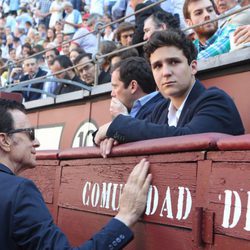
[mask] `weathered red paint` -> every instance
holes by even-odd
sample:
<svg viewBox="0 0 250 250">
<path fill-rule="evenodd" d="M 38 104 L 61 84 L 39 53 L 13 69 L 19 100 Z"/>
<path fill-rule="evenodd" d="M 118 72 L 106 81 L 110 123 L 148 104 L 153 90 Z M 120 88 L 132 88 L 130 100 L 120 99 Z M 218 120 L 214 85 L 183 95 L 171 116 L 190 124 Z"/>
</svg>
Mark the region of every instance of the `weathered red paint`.
<svg viewBox="0 0 250 250">
<path fill-rule="evenodd" d="M 25 175 L 34 180 L 42 192 L 49 207 L 53 212 L 55 220 L 69 238 L 72 244 L 77 245 L 88 239 L 108 221 L 116 213 L 109 204 L 109 208 L 100 206 L 100 202 L 95 206 L 83 204 L 83 189 L 87 181 L 92 188 L 95 184 L 102 188 L 101 183 L 124 184 L 133 166 L 143 157 L 148 158 L 151 164 L 150 170 L 153 175 L 153 186 L 157 187 L 159 194 L 159 203 L 153 214 L 145 215 L 135 228 L 135 240 L 125 249 L 174 249 L 218 249 L 222 250 L 235 249 L 245 250 L 250 248 L 250 236 L 249 231 L 244 229 L 246 225 L 247 203 L 249 199 L 247 192 L 250 192 L 250 148 L 231 152 L 231 148 L 236 149 L 234 142 L 238 145 L 248 139 L 249 135 L 232 137 L 221 134 L 208 133 L 199 135 L 183 136 L 177 138 L 166 138 L 139 142 L 130 144 L 130 154 L 127 145 L 121 145 L 115 149 L 110 157 L 106 159 L 101 158 L 96 148 L 86 148 L 65 150 L 60 152 L 44 152 L 39 155 L 38 169 L 25 171 Z M 238 193 L 241 201 L 241 215 L 235 226 L 227 229 L 223 223 L 223 217 L 225 217 L 225 190 L 231 190 Z M 183 209 L 179 220 L 177 218 L 180 187 L 188 187 L 192 198 L 192 208 L 188 217 L 183 219 L 187 205 L 187 194 L 184 189 Z M 173 218 L 167 218 L 170 212 L 161 210 L 169 187 L 170 192 Z M 233 224 L 235 196 L 231 202 L 232 207 L 229 218 L 228 225 Z M 150 156 L 148 152 L 157 141 L 158 146 Z M 86 193 L 88 198 L 91 199 L 91 188 L 88 188 Z M 140 147 L 145 149 L 146 154 L 135 149 Z M 216 150 L 219 146 L 223 144 L 224 150 Z M 174 143 L 179 145 L 174 148 Z M 46 159 L 46 153 L 48 153 L 48 159 Z M 58 161 L 54 159 L 56 154 Z M 117 191 L 115 198 L 119 196 Z M 197 144 L 201 147 L 199 151 Z"/>
</svg>

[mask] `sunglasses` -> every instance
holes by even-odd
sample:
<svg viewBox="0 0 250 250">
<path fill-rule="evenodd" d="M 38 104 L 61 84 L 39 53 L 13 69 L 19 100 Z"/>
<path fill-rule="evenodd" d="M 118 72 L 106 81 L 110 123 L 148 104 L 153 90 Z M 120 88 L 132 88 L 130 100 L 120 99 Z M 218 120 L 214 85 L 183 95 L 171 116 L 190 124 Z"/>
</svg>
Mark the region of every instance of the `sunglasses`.
<svg viewBox="0 0 250 250">
<path fill-rule="evenodd" d="M 14 129 L 7 132 L 7 134 L 11 134 L 25 132 L 28 136 L 31 141 L 34 141 L 35 139 L 35 129 L 33 128 L 25 128 L 21 129 Z"/>
</svg>

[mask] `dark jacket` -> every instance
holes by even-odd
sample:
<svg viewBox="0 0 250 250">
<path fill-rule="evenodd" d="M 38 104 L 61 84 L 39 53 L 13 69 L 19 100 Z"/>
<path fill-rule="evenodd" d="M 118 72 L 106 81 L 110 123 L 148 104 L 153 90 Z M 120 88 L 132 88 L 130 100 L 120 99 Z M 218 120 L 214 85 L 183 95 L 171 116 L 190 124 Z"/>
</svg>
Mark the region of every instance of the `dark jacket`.
<svg viewBox="0 0 250 250">
<path fill-rule="evenodd" d="M 94 249 L 98 250 L 109 249 L 111 245 L 114 250 L 120 249 L 126 245 L 132 238 L 132 233 L 129 228 L 119 221 L 115 219 L 113 219 L 98 233 L 93 236 L 89 241 L 77 248 L 71 248 L 66 237 L 58 227 L 54 223 L 40 192 L 32 181 L 18 176 L 15 176 L 9 168 L 0 163 L 0 216 L 0 223 L 1 227 L 0 234 L 0 250 L 36 249 L 59 250 L 65 249 L 69 250 L 71 249 L 86 250 Z"/>
<path fill-rule="evenodd" d="M 168 107 L 171 101 L 167 100 L 163 100 L 159 105 L 157 105 L 148 121 L 135 119 L 128 116 L 120 115 L 115 118 L 109 127 L 106 135 L 115 139 L 121 142 L 129 142 L 149 139 L 167 137 L 201 133 L 212 132 L 224 133 L 234 135 L 244 134 L 244 128 L 238 111 L 232 99 L 223 91 L 215 87 L 207 89 L 197 80 L 187 99 L 178 122 L 177 127 L 171 126 L 168 125 Z"/>
<path fill-rule="evenodd" d="M 58 95 L 72 92 L 77 91 L 83 89 L 77 86 L 65 83 L 58 83 L 58 84 L 54 92 L 55 95 Z M 80 79 L 80 78 L 75 75 L 73 79 L 71 79 L 72 81 L 84 84 L 87 84 Z"/>
<path fill-rule="evenodd" d="M 148 119 L 152 113 L 155 107 L 156 106 L 157 106 L 159 102 L 160 102 L 165 99 L 164 98 L 160 93 L 158 93 L 146 103 L 142 106 L 136 115 L 135 118 L 142 120 Z"/>
<path fill-rule="evenodd" d="M 42 93 L 33 92 L 31 91 L 22 91 L 23 97 L 25 100 L 25 102 L 40 99 L 41 97 Z M 33 79 L 34 79 L 47 75 L 47 71 L 45 71 L 39 68 L 37 73 Z M 41 81 L 41 82 L 34 84 L 31 85 L 31 88 L 34 88 L 42 90 L 43 89 L 44 81 Z M 29 75 L 23 75 L 25 76 L 21 77 L 20 82 L 25 81 L 31 80 L 29 79 Z"/>
</svg>

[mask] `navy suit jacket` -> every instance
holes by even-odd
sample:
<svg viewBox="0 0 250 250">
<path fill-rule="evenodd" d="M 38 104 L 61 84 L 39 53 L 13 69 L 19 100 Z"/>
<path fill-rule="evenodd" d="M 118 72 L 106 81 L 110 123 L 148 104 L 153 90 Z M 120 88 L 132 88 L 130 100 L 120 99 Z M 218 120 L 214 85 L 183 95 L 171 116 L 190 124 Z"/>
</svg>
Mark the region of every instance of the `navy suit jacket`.
<svg viewBox="0 0 250 250">
<path fill-rule="evenodd" d="M 47 208 L 40 192 L 32 181 L 19 176 L 15 176 L 10 169 L 0 163 L 0 237 L 0 250 L 15 250 L 19 249 L 32 250 L 41 250 L 45 249 L 50 250 L 74 249 L 85 250 L 91 249 L 100 250 L 113 249 L 115 250 L 123 247 L 132 239 L 133 235 L 130 229 L 118 220 L 112 219 L 103 229 L 84 244 L 77 248 L 71 248 L 66 237 L 54 223 L 52 218 Z"/>
<path fill-rule="evenodd" d="M 180 116 L 178 123 L 176 127 L 168 125 L 168 107 L 170 103 L 170 100 L 164 100 L 156 106 L 149 119 L 150 120 L 139 120 L 128 116 L 120 115 L 115 118 L 109 127 L 107 133 L 107 137 L 111 137 L 121 142 L 130 142 L 149 139 L 176 136 L 211 132 L 215 132 L 236 135 L 244 134 L 244 128 L 238 111 L 232 99 L 223 91 L 215 87 L 207 89 L 197 80 L 190 93 L 186 101 Z"/>
<path fill-rule="evenodd" d="M 152 112 L 157 104 L 163 100 L 164 100 L 164 97 L 159 93 L 158 93 L 141 107 L 137 113 L 135 117 L 136 118 L 142 120 L 144 120 L 148 118 L 152 113 Z"/>
<path fill-rule="evenodd" d="M 39 99 L 40 99 L 42 94 L 40 93 L 28 91 L 23 91 L 22 93 L 25 100 L 25 102 L 34 100 Z M 47 72 L 39 68 L 37 73 L 34 79 L 43 76 L 47 75 Z M 42 82 L 34 84 L 31 85 L 32 88 L 40 89 L 41 90 L 43 89 L 44 81 L 42 81 Z M 25 76 L 21 77 L 20 82 L 30 80 L 28 75 L 23 75 Z"/>
</svg>

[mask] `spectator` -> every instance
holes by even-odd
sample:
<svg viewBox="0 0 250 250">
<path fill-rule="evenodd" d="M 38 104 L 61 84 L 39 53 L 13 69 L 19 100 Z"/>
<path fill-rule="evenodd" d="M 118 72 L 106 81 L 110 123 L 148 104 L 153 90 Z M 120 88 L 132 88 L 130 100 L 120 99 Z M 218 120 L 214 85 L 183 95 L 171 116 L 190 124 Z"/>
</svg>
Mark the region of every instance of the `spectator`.
<svg viewBox="0 0 250 250">
<path fill-rule="evenodd" d="M 19 59 L 22 57 L 22 45 L 19 37 L 14 37 L 13 42 L 14 47 L 16 51 L 16 58 Z"/>
<path fill-rule="evenodd" d="M 135 35 L 134 33 L 132 44 L 135 44 L 143 42 L 144 30 L 143 32 L 144 23 L 145 19 L 154 13 L 158 11 L 162 11 L 162 9 L 159 5 L 155 5 L 155 6 L 136 14 L 135 17 L 135 27 L 136 25 Z M 150 1 L 146 0 L 147 1 L 141 0 L 133 0 L 129 2 L 131 7 L 134 11 L 137 11 L 148 6 L 152 4 L 154 2 Z M 142 47 L 137 47 L 138 50 L 140 55 L 144 54 L 143 53 L 143 51 Z"/>
<path fill-rule="evenodd" d="M 112 116 L 115 117 L 120 114 L 124 114 L 125 115 L 130 114 L 130 116 L 139 119 L 146 119 L 152 112 L 157 103 L 163 100 L 162 96 L 156 89 L 156 85 L 153 76 L 152 72 L 148 63 L 144 58 L 136 57 L 130 57 L 116 64 L 115 65 L 112 70 L 112 77 L 111 81 L 112 85 L 110 111 Z"/>
<path fill-rule="evenodd" d="M 69 80 L 80 83 L 85 84 L 76 74 L 76 72 L 72 69 L 67 69 L 73 66 L 72 62 L 70 60 L 67 56 L 63 55 L 59 55 L 51 62 L 51 66 L 50 67 L 51 71 L 56 78 L 60 79 Z M 58 95 L 76 91 L 81 90 L 81 88 L 77 86 L 70 84 L 64 83 L 60 82 L 62 83 L 58 83 L 56 88 L 54 92 L 54 94 Z M 58 72 L 63 70 L 63 72 L 59 73 Z"/>
<path fill-rule="evenodd" d="M 240 12 L 223 19 L 219 20 L 219 27 L 222 27 L 228 24 L 232 24 L 237 25 L 237 26 L 250 24 L 250 9 L 246 9 L 246 10 Z M 241 7 L 237 0 L 216 0 L 214 1 L 218 12 L 220 13 L 218 14 L 228 14 L 240 9 Z"/>
<path fill-rule="evenodd" d="M 90 14 L 96 13 L 102 16 L 104 13 L 104 1 L 102 0 L 91 0 L 90 2 L 89 0 L 90 10 Z"/>
<path fill-rule="evenodd" d="M 64 35 L 64 41 L 62 45 L 62 50 L 60 54 L 63 55 L 65 55 L 69 57 L 70 51 L 70 42 L 66 42 L 69 41 L 69 38 L 66 38 L 66 40 Z"/>
<path fill-rule="evenodd" d="M 113 7 L 112 8 L 112 16 L 113 20 L 116 20 L 121 18 L 125 16 L 127 16 L 133 13 L 135 11 L 130 7 L 129 0 L 117 0 Z M 135 19 L 134 15 L 133 15 L 128 18 L 125 19 L 126 22 L 129 22 L 134 23 Z"/>
<path fill-rule="evenodd" d="M 51 49 L 45 52 L 45 56 L 44 56 L 48 67 L 48 71 L 47 75 L 51 75 L 51 68 L 53 60 L 59 55 L 59 51 L 55 48 Z M 45 82 L 43 86 L 43 91 L 53 94 L 54 93 L 57 86 L 57 83 L 52 81 L 49 81 L 49 80 L 47 77 L 48 81 Z M 43 95 L 42 93 L 42 98 L 46 98 L 47 96 L 47 94 L 45 92 Z M 50 48 L 51 45 L 47 45 L 47 47 L 46 49 Z"/>
<path fill-rule="evenodd" d="M 204 59 L 228 52 L 230 51 L 230 39 L 229 37 L 230 33 L 235 31 L 236 27 L 233 25 L 228 25 L 222 28 L 218 28 L 218 23 L 216 20 L 215 22 L 211 22 L 207 24 L 194 28 L 197 38 L 194 43 L 198 51 L 198 59 Z M 188 25 L 190 26 L 203 23 L 204 22 L 216 18 L 216 15 L 214 3 L 212 0 L 185 0 L 183 10 L 184 16 Z"/>
<path fill-rule="evenodd" d="M 25 74 L 25 75 L 21 77 L 20 82 L 25 81 L 31 80 L 37 78 L 44 76 L 48 73 L 47 72 L 39 68 L 38 64 L 37 59 L 36 57 L 30 57 L 32 58 L 28 58 L 24 59 L 23 63 L 23 67 Z M 33 88 L 37 89 L 42 90 L 43 86 L 43 82 L 41 79 L 41 82 L 33 84 L 29 84 L 27 87 L 27 91 L 23 91 L 22 93 L 25 101 L 26 102 L 39 99 L 40 97 L 41 99 L 41 93 L 29 91 L 29 88 Z"/>
<path fill-rule="evenodd" d="M 22 45 L 22 53 L 21 54 L 23 58 L 25 58 L 29 56 L 31 53 L 32 55 L 32 48 L 30 44 L 28 43 L 26 43 Z"/>
<path fill-rule="evenodd" d="M 50 17 L 49 28 L 54 28 L 57 21 L 60 21 L 63 17 L 63 1 L 61 0 L 56 0 L 52 1 L 49 11 L 51 15 Z"/>
<path fill-rule="evenodd" d="M 70 53 L 69 56 L 72 63 L 74 63 L 74 61 L 78 55 L 83 54 L 81 53 L 85 53 L 85 51 L 78 47 L 76 48 L 75 48 L 71 50 L 70 49 Z"/>
<path fill-rule="evenodd" d="M 174 16 L 170 13 L 164 11 L 161 11 L 154 13 L 147 18 L 144 22 L 144 35 L 143 39 L 146 40 L 148 40 L 153 33 L 153 32 L 161 30 L 166 30 L 170 28 L 175 29 L 176 29 L 180 28 L 179 23 L 179 22 L 175 16 Z"/>
<path fill-rule="evenodd" d="M 1 201 L 0 206 L 1 210 L 0 219 L 2 223 L 2 228 L 0 232 L 1 246 L 2 249 L 49 249 L 77 249 L 71 247 L 66 237 L 60 229 L 55 225 L 47 207 L 39 190 L 32 181 L 16 175 L 24 169 L 30 169 L 36 167 L 36 149 L 40 146 L 39 142 L 35 137 L 34 130 L 26 114 L 24 106 L 16 102 L 2 99 L 0 102 L 0 117 L 4 117 L 0 121 L 0 189 L 5 191 L 0 192 L 0 197 Z M 120 200 L 119 212 L 109 223 L 89 240 L 77 248 L 80 250 L 87 250 L 94 249 L 99 250 L 108 249 L 119 250 L 126 246 L 133 238 L 133 234 L 130 229 L 138 220 L 145 210 L 148 190 L 152 179 L 152 175 L 148 174 L 149 164 L 144 158 L 136 166 L 129 177 L 122 194 Z"/>
<path fill-rule="evenodd" d="M 110 62 L 111 67 L 112 67 L 117 63 L 122 60 L 126 60 L 124 59 L 131 57 L 135 57 L 139 56 L 138 52 L 135 48 L 131 48 L 127 50 L 121 51 L 119 51 L 121 49 L 125 48 L 125 45 L 123 48 L 122 46 L 116 50 L 118 50 L 118 51 L 118 52 L 108 57 L 108 59 Z"/>
<path fill-rule="evenodd" d="M 73 35 L 76 31 L 77 29 L 81 27 L 82 23 L 82 19 L 81 14 L 78 10 L 74 9 L 73 10 L 73 6 L 71 2 L 66 1 L 66 2 L 63 3 L 64 9 L 64 10 L 66 14 L 63 20 L 61 20 L 62 24 L 64 25 L 63 28 L 63 32 L 64 34 Z"/>
<path fill-rule="evenodd" d="M 105 55 L 112 52 L 116 50 L 117 47 L 116 46 L 115 42 L 111 41 L 105 41 L 105 40 L 100 43 L 100 53 L 103 55 Z M 101 69 L 106 72 L 109 72 L 110 70 L 110 59 L 109 61 L 108 57 L 106 57 L 102 59 L 101 65 Z"/>
<path fill-rule="evenodd" d="M 58 32 L 57 34 L 56 32 L 56 37 L 54 41 L 56 46 L 57 46 L 57 48 L 59 51 L 60 53 L 62 50 L 63 37 L 63 33 L 62 32 Z"/>
<path fill-rule="evenodd" d="M 109 123 L 100 127 L 94 138 L 97 145 L 101 145 L 101 154 L 105 157 L 109 154 L 113 144 L 118 142 L 122 143 L 148 139 L 211 132 L 216 132 L 237 135 L 244 133 L 244 128 L 238 111 L 232 99 L 223 91 L 217 88 L 206 89 L 195 77 L 197 70 L 197 62 L 196 60 L 197 52 L 193 43 L 187 39 L 184 33 L 169 30 L 167 31 L 158 31 L 153 34 L 145 46 L 145 54 L 149 58 L 155 81 L 160 92 L 165 98 L 153 111 L 150 117 L 145 121 L 132 118 L 128 116 L 120 115 L 115 118 L 111 124 Z"/>
<path fill-rule="evenodd" d="M 97 51 L 97 40 L 96 36 L 92 33 L 89 33 L 94 31 L 94 28 L 97 22 L 99 22 L 102 17 L 98 14 L 91 14 L 88 19 L 87 24 L 87 28 L 81 28 L 77 30 L 73 37 L 73 41 L 71 43 L 70 50 L 75 49 L 73 48 L 79 47 L 88 53 L 95 54 Z M 79 39 L 76 38 L 80 37 L 79 38 Z"/>
<path fill-rule="evenodd" d="M 47 29 L 49 26 L 50 16 L 50 12 L 49 12 L 51 4 L 51 1 L 49 0 L 38 0 L 36 3 L 35 16 L 38 18 L 39 22 L 38 24 L 44 24 L 46 27 Z"/>
<path fill-rule="evenodd" d="M 123 46 L 128 46 L 132 45 L 132 41 L 135 31 L 135 26 L 132 24 L 128 22 L 122 22 L 118 27 L 115 34 L 116 40 Z"/>
<path fill-rule="evenodd" d="M 50 28 L 47 30 L 46 37 L 45 41 L 49 43 L 53 43 L 55 39 L 56 35 L 55 37 L 55 30 L 52 28 Z"/>
<path fill-rule="evenodd" d="M 21 13 L 16 17 L 16 21 L 18 25 L 18 27 L 25 28 L 26 22 L 28 22 L 32 24 L 33 24 L 33 18 L 31 16 L 28 12 L 27 8 L 23 7 L 21 9 Z M 25 30 L 25 34 L 27 31 L 28 30 Z"/>
<path fill-rule="evenodd" d="M 93 62 L 90 62 L 92 58 L 92 54 L 88 53 L 84 53 L 86 54 L 81 54 L 78 56 L 77 57 L 74 62 L 75 65 L 80 64 L 77 68 L 78 71 L 82 80 L 88 85 L 94 85 L 95 79 L 95 66 Z M 100 71 L 98 77 L 98 84 L 102 84 L 105 83 L 110 82 L 111 78 L 110 74 L 106 72 L 102 71 Z"/>
<path fill-rule="evenodd" d="M 241 0 L 239 1 L 241 6 L 244 7 L 250 5 L 250 0 Z"/>
</svg>

